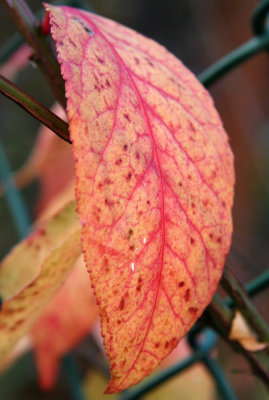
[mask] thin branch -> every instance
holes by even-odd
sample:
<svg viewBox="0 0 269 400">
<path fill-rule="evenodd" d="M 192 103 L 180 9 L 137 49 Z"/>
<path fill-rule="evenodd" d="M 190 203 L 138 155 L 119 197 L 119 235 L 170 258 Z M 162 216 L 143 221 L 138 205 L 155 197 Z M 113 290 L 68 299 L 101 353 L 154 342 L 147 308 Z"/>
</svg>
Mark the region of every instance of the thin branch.
<svg viewBox="0 0 269 400">
<path fill-rule="evenodd" d="M 34 50 L 33 60 L 39 67 L 59 103 L 65 108 L 66 102 L 64 88 L 64 82 L 60 72 L 60 68 L 58 63 L 52 52 L 52 51 L 46 39 L 41 31 L 40 24 L 25 2 L 22 0 L 0 0 L 1 3 L 15 24 L 17 29 L 25 40 Z"/>
<path fill-rule="evenodd" d="M 214 299 L 207 308 L 205 314 L 206 322 L 216 331 L 220 334 L 227 343 L 231 346 L 233 350 L 239 353 L 246 358 L 249 362 L 253 372 L 265 385 L 269 390 L 269 378 L 268 361 L 268 357 L 264 358 L 265 353 L 261 352 L 256 354 L 252 352 L 246 350 L 239 342 L 231 340 L 228 338 L 231 327 L 232 315 L 230 311 L 230 317 L 224 316 L 222 309 Z"/>
<path fill-rule="evenodd" d="M 222 279 L 221 284 L 228 294 L 230 295 L 237 307 L 242 313 L 248 322 L 249 324 L 258 335 L 260 340 L 269 343 L 269 329 L 266 323 L 248 296 L 246 292 L 240 283 L 226 265 L 224 270 Z"/>
<path fill-rule="evenodd" d="M 54 132 L 61 138 L 70 143 L 71 143 L 68 128 L 68 124 L 44 106 L 42 105 L 7 79 L 0 75 L 0 91 L 6 96 L 11 99 L 33 116 L 45 125 Z"/>
</svg>

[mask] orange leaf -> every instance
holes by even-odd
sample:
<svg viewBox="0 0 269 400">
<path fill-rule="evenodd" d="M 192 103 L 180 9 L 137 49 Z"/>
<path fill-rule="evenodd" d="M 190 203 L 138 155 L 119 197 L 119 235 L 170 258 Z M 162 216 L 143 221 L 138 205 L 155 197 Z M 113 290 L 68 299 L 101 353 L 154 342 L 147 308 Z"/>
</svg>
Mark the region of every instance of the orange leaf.
<svg viewBox="0 0 269 400">
<path fill-rule="evenodd" d="M 62 73 L 66 83 L 67 109 L 75 161 L 77 206 L 82 226 L 82 244 L 86 262 L 99 305 L 104 341 L 111 366 L 111 379 L 106 393 L 122 390 L 138 382 L 167 356 L 202 313 L 215 292 L 230 245 L 232 228 L 231 213 L 234 180 L 233 159 L 226 134 L 208 93 L 182 63 L 161 46 L 137 33 L 105 18 L 68 7 L 46 6 L 50 13 L 53 37 L 56 43 Z"/>
<path fill-rule="evenodd" d="M 46 308 L 42 315 L 35 324 L 31 332 L 34 344 L 35 355 L 40 376 L 41 387 L 48 389 L 53 387 L 58 370 L 61 357 L 77 344 L 82 338 L 88 334 L 98 315 L 95 299 L 91 290 L 87 272 L 82 258 L 80 258 L 64 284 Z"/>
</svg>

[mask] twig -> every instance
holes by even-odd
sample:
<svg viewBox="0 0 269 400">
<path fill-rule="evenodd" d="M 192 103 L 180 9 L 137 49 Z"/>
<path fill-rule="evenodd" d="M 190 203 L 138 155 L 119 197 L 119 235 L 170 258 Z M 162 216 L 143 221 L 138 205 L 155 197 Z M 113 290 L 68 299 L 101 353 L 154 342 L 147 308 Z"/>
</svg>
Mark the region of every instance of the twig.
<svg viewBox="0 0 269 400">
<path fill-rule="evenodd" d="M 6 96 L 11 99 L 33 116 L 45 125 L 54 132 L 61 138 L 70 143 L 71 143 L 69 136 L 68 124 L 44 106 L 42 105 L 7 79 L 0 75 L 0 91 Z"/>
<path fill-rule="evenodd" d="M 66 102 L 64 88 L 64 82 L 60 72 L 59 64 L 53 55 L 50 47 L 46 39 L 43 35 L 39 23 L 27 5 L 23 0 L 0 0 L 1 3 L 15 24 L 17 29 L 26 41 L 34 50 L 33 60 L 39 67 L 59 103 L 65 108 Z"/>
<path fill-rule="evenodd" d="M 246 292 L 240 283 L 227 266 L 224 269 L 223 278 L 222 276 L 221 284 L 226 291 L 231 297 L 234 301 L 237 307 L 242 313 L 248 322 L 249 324 L 258 335 L 260 340 L 269 343 L 269 328 L 248 296 Z"/>
<path fill-rule="evenodd" d="M 232 319 L 232 312 L 230 312 L 230 317 L 227 318 L 228 314 L 223 314 L 223 308 L 219 306 L 218 301 L 217 303 L 214 298 L 213 300 L 207 308 L 205 314 L 206 322 L 223 337 L 226 342 L 232 347 L 234 351 L 238 352 L 248 360 L 251 366 L 253 372 L 265 385 L 269 390 L 269 377 L 268 362 L 267 358 L 263 359 L 264 354 L 261 351 L 259 354 L 255 354 L 246 350 L 239 342 L 235 341 L 229 340 L 228 336 L 230 331 Z"/>
</svg>

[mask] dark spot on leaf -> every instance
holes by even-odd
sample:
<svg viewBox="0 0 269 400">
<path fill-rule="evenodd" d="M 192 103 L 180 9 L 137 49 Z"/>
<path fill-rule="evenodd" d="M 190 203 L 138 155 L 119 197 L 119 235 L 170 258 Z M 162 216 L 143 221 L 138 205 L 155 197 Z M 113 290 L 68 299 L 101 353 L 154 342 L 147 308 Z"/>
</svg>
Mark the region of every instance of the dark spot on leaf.
<svg viewBox="0 0 269 400">
<path fill-rule="evenodd" d="M 96 58 L 100 64 L 104 64 L 105 63 L 104 59 L 100 58 L 102 57 L 96 56 Z"/>
<path fill-rule="evenodd" d="M 142 283 L 143 281 L 142 277 L 140 276 L 139 275 L 138 282 L 138 283 Z"/>
<path fill-rule="evenodd" d="M 23 324 L 24 320 L 25 319 L 19 319 L 21 320 L 17 320 L 10 328 L 10 331 L 14 331 L 16 329 L 21 325 Z"/>
<path fill-rule="evenodd" d="M 117 321 L 118 326 L 120 324 L 121 324 L 122 321 L 119 319 Z"/>
<path fill-rule="evenodd" d="M 133 230 L 131 229 L 129 229 L 127 236 L 128 241 L 133 234 Z"/>
<path fill-rule="evenodd" d="M 128 248 L 132 251 L 136 250 L 135 249 L 135 247 L 136 246 L 132 245 Z"/>
<path fill-rule="evenodd" d="M 106 198 L 105 201 L 105 205 L 109 207 L 113 206 L 114 203 L 112 203 L 114 202 Z"/>
<path fill-rule="evenodd" d="M 98 188 L 101 189 L 103 185 L 102 185 L 101 181 L 98 185 Z"/>
<path fill-rule="evenodd" d="M 146 57 L 147 58 L 145 58 L 148 64 L 149 65 L 153 67 L 154 65 L 150 59 Z"/>
<path fill-rule="evenodd" d="M 184 298 L 186 302 L 190 300 L 190 289 L 187 289 L 184 295 Z"/>
<path fill-rule="evenodd" d="M 173 339 L 172 337 L 170 344 L 171 342 L 171 347 L 175 347 L 177 345 L 178 341 L 176 337 L 174 337 Z"/>
<path fill-rule="evenodd" d="M 54 26 L 56 26 L 57 28 L 61 28 L 60 27 L 54 20 Z M 76 17 L 72 17 L 72 19 L 76 20 Z"/>
<path fill-rule="evenodd" d="M 147 199 L 147 204 L 150 205 L 150 201 L 148 200 Z"/>
<path fill-rule="evenodd" d="M 194 132 L 195 132 L 195 129 L 192 123 L 190 121 L 189 124 L 189 129 Z"/>
<path fill-rule="evenodd" d="M 122 298 L 119 305 L 119 309 L 122 310 L 123 310 L 125 305 L 125 301 L 123 297 Z"/>
<path fill-rule="evenodd" d="M 76 43 L 71 39 L 69 37 L 70 44 L 72 44 L 72 46 L 77 47 Z"/>
<path fill-rule="evenodd" d="M 140 291 L 142 286 L 141 285 L 137 285 L 136 290 L 137 291 L 139 292 Z"/>
<path fill-rule="evenodd" d="M 115 161 L 115 165 L 119 166 L 120 164 L 121 166 L 122 160 L 121 158 Z"/>
<path fill-rule="evenodd" d="M 109 264 L 108 258 L 106 256 L 103 261 L 104 266 L 108 266 Z"/>
<path fill-rule="evenodd" d="M 127 151 L 128 147 L 129 146 L 125 144 L 123 147 L 123 150 L 126 151 Z"/>
<path fill-rule="evenodd" d="M 111 85 L 108 79 L 106 79 L 106 83 L 105 81 L 107 87 L 110 87 Z"/>
<path fill-rule="evenodd" d="M 217 243 L 221 243 L 222 241 L 221 237 L 218 237 L 217 239 Z"/>
<path fill-rule="evenodd" d="M 126 175 L 126 180 L 129 181 L 131 179 L 132 175 L 133 174 L 129 172 L 127 176 Z"/>
<path fill-rule="evenodd" d="M 94 87 L 94 89 L 100 93 L 101 91 L 100 87 L 99 86 L 95 84 Z"/>
<path fill-rule="evenodd" d="M 140 63 L 139 59 L 136 57 L 134 59 L 137 65 L 141 64 Z"/>
<path fill-rule="evenodd" d="M 178 287 L 183 287 L 185 283 L 183 282 L 185 281 L 180 281 L 182 282 L 178 282 Z"/>
<path fill-rule="evenodd" d="M 169 342 L 167 341 L 166 340 L 164 348 L 165 347 L 167 350 L 169 346 Z"/>
<path fill-rule="evenodd" d="M 182 183 L 180 182 L 178 182 L 178 186 L 182 187 Z"/>
<path fill-rule="evenodd" d="M 73 16 L 72 19 L 78 22 L 91 37 L 95 36 L 94 35 L 94 31 L 88 27 L 84 21 L 79 18 L 75 16 Z"/>
<path fill-rule="evenodd" d="M 210 233 L 209 236 L 211 240 L 213 239 L 213 235 L 214 234 Z"/>
<path fill-rule="evenodd" d="M 225 207 L 226 207 L 226 205 L 225 201 L 222 201 L 222 206 Z"/>
<path fill-rule="evenodd" d="M 137 160 L 140 159 L 140 155 L 139 152 L 136 152 L 135 156 Z"/>
<path fill-rule="evenodd" d="M 104 269 L 105 272 L 108 273 L 110 271 L 108 258 L 106 256 L 103 261 Z"/>
<path fill-rule="evenodd" d="M 197 313 L 198 309 L 194 307 L 190 307 L 188 310 L 191 314 L 192 312 L 192 314 Z"/>
<path fill-rule="evenodd" d="M 87 33 L 92 37 L 94 36 L 94 31 L 90 29 L 90 28 L 85 25 L 84 24 L 84 28 Z"/>
<path fill-rule="evenodd" d="M 129 122 L 131 122 L 131 120 L 129 114 L 124 114 L 124 118 Z"/>
<path fill-rule="evenodd" d="M 156 343 L 155 344 L 155 348 L 158 348 L 160 345 L 160 343 L 158 342 Z"/>
<path fill-rule="evenodd" d="M 192 244 L 196 243 L 195 242 L 194 238 L 191 237 L 190 239 L 190 243 Z"/>
</svg>

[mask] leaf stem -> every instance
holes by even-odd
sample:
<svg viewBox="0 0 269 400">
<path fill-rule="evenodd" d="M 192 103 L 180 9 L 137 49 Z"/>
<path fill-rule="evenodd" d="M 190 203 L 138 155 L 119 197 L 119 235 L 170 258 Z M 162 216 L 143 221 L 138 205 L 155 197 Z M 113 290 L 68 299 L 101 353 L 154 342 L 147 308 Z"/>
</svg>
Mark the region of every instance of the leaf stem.
<svg viewBox="0 0 269 400">
<path fill-rule="evenodd" d="M 46 39 L 42 33 L 39 22 L 23 0 L 0 0 L 0 2 L 6 10 L 19 32 L 25 40 L 34 50 L 33 60 L 39 67 L 46 79 L 58 102 L 65 108 L 66 102 L 64 88 L 64 82 L 60 72 L 60 68 L 58 63 L 54 56 L 50 47 Z"/>
<path fill-rule="evenodd" d="M 0 74 L 0 91 L 6 96 L 11 99 L 33 116 L 45 125 L 54 132 L 61 138 L 70 143 L 71 143 L 69 136 L 68 125 L 67 123 L 53 113 L 48 109 L 19 88 Z"/>
</svg>

